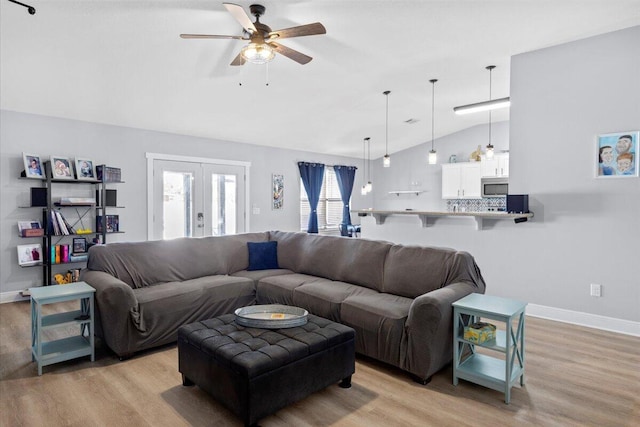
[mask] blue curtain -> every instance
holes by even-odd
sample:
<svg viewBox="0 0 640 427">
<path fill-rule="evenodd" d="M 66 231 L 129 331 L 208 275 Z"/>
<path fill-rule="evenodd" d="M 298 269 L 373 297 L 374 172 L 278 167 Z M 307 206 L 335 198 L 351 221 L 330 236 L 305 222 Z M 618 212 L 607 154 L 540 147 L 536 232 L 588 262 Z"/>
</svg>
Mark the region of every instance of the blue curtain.
<svg viewBox="0 0 640 427">
<path fill-rule="evenodd" d="M 353 166 L 346 166 L 338 165 L 334 167 L 343 205 L 343 215 L 342 224 L 347 225 L 352 225 L 350 214 L 350 210 L 349 203 L 351 196 L 355 178 L 357 167 Z"/>
<path fill-rule="evenodd" d="M 310 204 L 310 214 L 307 232 L 310 233 L 318 233 L 318 226 L 317 209 L 324 176 L 324 164 L 314 163 L 298 162 L 300 173 Z"/>
</svg>

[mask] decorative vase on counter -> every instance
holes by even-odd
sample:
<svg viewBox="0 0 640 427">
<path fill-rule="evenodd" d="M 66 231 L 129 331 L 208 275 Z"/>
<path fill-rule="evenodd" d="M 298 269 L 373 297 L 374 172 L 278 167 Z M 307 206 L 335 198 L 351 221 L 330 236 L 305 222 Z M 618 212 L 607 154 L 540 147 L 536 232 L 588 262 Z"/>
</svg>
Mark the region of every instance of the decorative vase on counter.
<svg viewBox="0 0 640 427">
<path fill-rule="evenodd" d="M 457 158 L 456 154 L 451 154 L 453 155 L 450 155 L 449 159 L 449 163 L 455 163 L 457 162 Z"/>
</svg>

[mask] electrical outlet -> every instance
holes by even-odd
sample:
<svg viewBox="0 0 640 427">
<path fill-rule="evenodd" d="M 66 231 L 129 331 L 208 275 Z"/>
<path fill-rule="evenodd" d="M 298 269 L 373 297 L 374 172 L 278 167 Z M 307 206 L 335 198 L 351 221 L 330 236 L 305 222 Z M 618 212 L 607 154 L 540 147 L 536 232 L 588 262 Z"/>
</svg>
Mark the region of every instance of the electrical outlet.
<svg viewBox="0 0 640 427">
<path fill-rule="evenodd" d="M 599 284 L 591 284 L 590 287 L 590 295 L 594 297 L 600 297 L 602 296 L 602 292 L 601 285 Z"/>
</svg>

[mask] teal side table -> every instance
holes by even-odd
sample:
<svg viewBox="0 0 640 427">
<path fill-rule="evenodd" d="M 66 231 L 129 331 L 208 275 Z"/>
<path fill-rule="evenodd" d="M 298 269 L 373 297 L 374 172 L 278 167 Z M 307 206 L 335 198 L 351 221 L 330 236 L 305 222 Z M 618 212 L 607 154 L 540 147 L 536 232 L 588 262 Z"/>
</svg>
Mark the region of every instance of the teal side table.
<svg viewBox="0 0 640 427">
<path fill-rule="evenodd" d="M 459 378 L 505 393 L 505 403 L 510 403 L 511 387 L 519 380 L 521 386 L 525 385 L 525 310 L 527 303 L 499 297 L 473 293 L 453 303 L 454 311 L 453 334 L 454 344 L 453 384 L 457 386 Z M 481 317 L 501 321 L 506 324 L 506 331 L 498 330 L 495 339 L 479 344 L 464 339 L 464 327 L 480 320 Z M 476 345 L 485 348 L 504 354 L 504 358 L 476 353 Z"/>
<path fill-rule="evenodd" d="M 38 363 L 38 375 L 42 375 L 42 367 L 63 361 L 89 355 L 92 361 L 95 361 L 94 342 L 94 297 L 95 289 L 83 282 L 79 282 L 71 284 L 30 288 L 31 298 L 32 342 L 32 360 Z M 78 334 L 60 339 L 49 341 L 43 341 L 42 333 L 46 330 L 71 325 L 79 325 Z M 80 300 L 79 310 L 46 315 L 41 314 L 43 305 L 74 300 Z"/>
</svg>

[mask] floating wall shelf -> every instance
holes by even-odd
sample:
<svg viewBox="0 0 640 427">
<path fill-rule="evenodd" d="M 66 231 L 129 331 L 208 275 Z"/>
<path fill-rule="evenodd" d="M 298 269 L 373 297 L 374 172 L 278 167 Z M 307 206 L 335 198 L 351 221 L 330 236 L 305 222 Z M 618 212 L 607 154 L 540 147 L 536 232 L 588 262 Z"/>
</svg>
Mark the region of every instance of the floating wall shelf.
<svg viewBox="0 0 640 427">
<path fill-rule="evenodd" d="M 436 219 L 443 217 L 474 217 L 477 230 L 482 230 L 484 225 L 484 220 L 512 220 L 516 223 L 525 222 L 534 217 L 534 213 L 527 213 L 515 214 L 500 212 L 444 212 L 422 211 L 407 210 L 395 211 L 387 211 L 366 209 L 364 210 L 352 210 L 351 213 L 356 213 L 360 216 L 373 216 L 377 225 L 383 224 L 388 216 L 395 215 L 414 215 L 418 216 L 422 223 L 422 227 L 429 227 L 434 225 Z"/>
<path fill-rule="evenodd" d="M 422 190 L 398 190 L 396 191 L 389 191 L 389 194 L 394 194 L 398 196 L 401 194 L 414 194 L 417 196 L 421 193 L 425 192 Z"/>
</svg>

